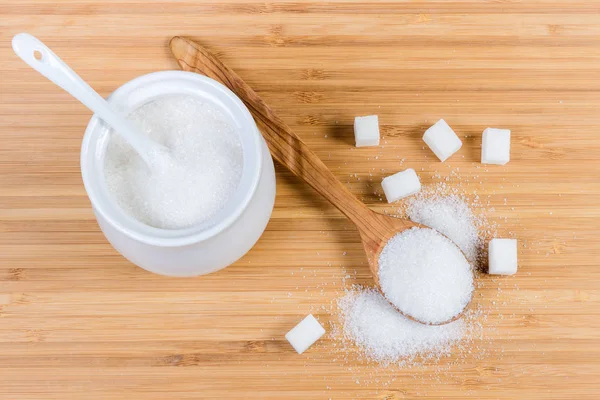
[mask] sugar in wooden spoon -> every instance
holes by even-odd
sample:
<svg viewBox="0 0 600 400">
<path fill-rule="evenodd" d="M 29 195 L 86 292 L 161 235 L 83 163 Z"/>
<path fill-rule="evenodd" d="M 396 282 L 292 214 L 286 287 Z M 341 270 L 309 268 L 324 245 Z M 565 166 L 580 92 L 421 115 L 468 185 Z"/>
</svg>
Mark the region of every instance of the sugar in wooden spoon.
<svg viewBox="0 0 600 400">
<path fill-rule="evenodd" d="M 450 322 L 460 317 L 470 302 L 472 293 L 472 272 L 463 254 L 449 239 L 432 229 L 405 219 L 397 218 L 377 213 L 371 210 L 357 198 L 331 173 L 326 166 L 307 146 L 240 77 L 206 49 L 191 40 L 175 36 L 170 43 L 171 50 L 183 70 L 203 74 L 222 83 L 235 93 L 246 105 L 254 117 L 265 139 L 274 158 L 297 176 L 305 181 L 330 202 L 355 224 L 359 231 L 375 283 L 389 301 L 406 317 L 425 324 L 438 325 Z M 455 287 L 454 270 L 461 272 L 460 287 Z M 428 266 L 442 275 L 427 279 Z M 453 259 L 462 263 L 457 267 L 451 264 Z M 402 265 L 403 270 L 394 269 L 398 263 Z M 450 288 L 451 296 L 447 295 L 445 288 Z M 447 264 L 454 268 L 442 268 Z M 450 308 L 447 303 L 454 301 Z"/>
</svg>

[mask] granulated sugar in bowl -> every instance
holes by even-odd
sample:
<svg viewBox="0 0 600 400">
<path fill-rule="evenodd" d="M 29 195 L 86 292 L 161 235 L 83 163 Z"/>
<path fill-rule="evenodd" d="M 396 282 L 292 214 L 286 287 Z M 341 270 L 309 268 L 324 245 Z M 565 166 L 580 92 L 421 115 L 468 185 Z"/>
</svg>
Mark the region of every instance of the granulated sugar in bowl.
<svg viewBox="0 0 600 400">
<path fill-rule="evenodd" d="M 94 115 L 89 123 L 84 136 L 81 154 L 82 177 L 97 220 L 104 234 L 116 250 L 133 263 L 149 271 L 169 276 L 191 276 L 205 274 L 219 270 L 234 262 L 250 250 L 264 230 L 272 212 L 275 194 L 275 177 L 272 159 L 265 142 L 247 108 L 228 88 L 209 78 L 193 73 L 178 71 L 164 71 L 141 76 L 118 88 L 108 99 L 110 104 L 134 123 L 146 135 L 170 149 L 169 156 L 150 170 L 134 151 L 114 132 Z"/>
</svg>

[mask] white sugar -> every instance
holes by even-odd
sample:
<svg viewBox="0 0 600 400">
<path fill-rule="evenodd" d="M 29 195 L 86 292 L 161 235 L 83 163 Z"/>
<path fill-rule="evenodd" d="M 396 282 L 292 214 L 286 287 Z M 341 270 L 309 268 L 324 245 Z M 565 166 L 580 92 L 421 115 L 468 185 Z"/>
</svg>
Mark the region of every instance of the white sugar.
<svg viewBox="0 0 600 400">
<path fill-rule="evenodd" d="M 285 335 L 286 339 L 299 354 L 301 354 L 311 346 L 320 338 L 325 334 L 325 330 L 315 317 L 311 313 Z"/>
<path fill-rule="evenodd" d="M 381 288 L 387 299 L 406 314 L 426 323 L 443 323 L 458 315 L 470 301 L 473 289 L 473 275 L 471 267 L 460 249 L 447 238 L 433 229 L 423 228 L 413 228 L 397 234 L 387 242 L 379 257 L 379 279 Z"/>
<path fill-rule="evenodd" d="M 507 129 L 488 128 L 484 130 L 482 137 L 482 143 L 481 162 L 487 164 L 493 164 L 504 165 L 510 161 L 510 151 L 511 131 Z"/>
<path fill-rule="evenodd" d="M 460 149 L 462 145 L 461 141 L 449 125 L 442 119 L 441 119 L 428 129 L 424 134 L 423 139 L 425 142 L 439 159 L 443 162 Z"/>
<path fill-rule="evenodd" d="M 482 245 L 476 224 L 476 219 L 472 211 L 464 198 L 454 194 L 444 196 L 425 194 L 412 198 L 407 202 L 407 216 L 413 221 L 430 227 L 435 229 L 449 238 L 460 248 L 471 263 L 475 263 L 477 259 L 479 251 Z"/>
<path fill-rule="evenodd" d="M 504 275 L 514 275 L 517 271 L 517 256 L 518 248 L 516 239 L 504 238 L 505 239 L 495 238 L 489 242 L 489 268 L 488 272 L 491 274 Z"/>
<path fill-rule="evenodd" d="M 484 309 L 475 301 L 462 318 L 451 323 L 439 326 L 429 326 L 416 323 L 398 314 L 379 292 L 372 289 L 364 289 L 355 287 L 337 302 L 340 313 L 340 327 L 336 326 L 343 334 L 337 338 L 342 342 L 338 349 L 345 354 L 353 354 L 356 350 L 355 344 L 363 357 L 388 368 L 390 363 L 406 368 L 417 366 L 423 363 L 432 364 L 434 372 L 438 368 L 444 368 L 445 363 L 438 363 L 438 359 L 452 353 L 456 361 L 464 359 L 480 358 L 484 352 L 473 340 L 483 340 L 483 322 L 486 317 Z M 456 241 L 466 254 L 477 254 L 478 261 L 487 261 L 487 257 L 481 257 L 486 251 L 484 245 L 484 238 L 496 235 L 495 224 L 490 224 L 484 214 L 485 201 L 476 195 L 471 201 L 457 188 L 444 182 L 431 185 L 425 185 L 420 192 L 403 202 L 399 212 L 403 217 L 409 216 L 414 220 L 443 231 L 452 240 Z M 457 169 L 449 174 L 454 179 L 460 178 Z M 482 285 L 483 281 L 478 281 L 476 285 Z M 354 360 L 346 355 L 344 359 Z M 436 179 L 442 179 L 438 173 Z"/>
<path fill-rule="evenodd" d="M 134 150 L 116 133 L 111 133 L 105 160 L 105 180 L 109 190 L 123 210 L 145 224 L 164 229 L 181 229 L 203 222 L 215 214 L 236 190 L 241 175 L 243 162 L 242 150 L 238 135 L 226 115 L 214 105 L 192 96 L 163 96 L 134 110 L 128 117 L 145 135 L 169 148 L 169 155 L 160 157 L 150 171 Z"/>
<path fill-rule="evenodd" d="M 379 292 L 373 289 L 356 288 L 348 293 L 338 302 L 342 318 L 344 336 L 358 345 L 367 358 L 380 363 L 395 363 L 405 359 L 420 356 L 427 359 L 437 359 L 448 354 L 453 344 L 461 340 L 466 330 L 464 320 L 458 320 L 451 323 L 439 326 L 429 326 L 412 321 L 398 313 Z"/>
<path fill-rule="evenodd" d="M 381 184 L 385 194 L 388 204 L 393 202 L 416 193 L 421 189 L 420 181 L 414 169 L 410 168 L 405 170 L 384 178 Z"/>
<path fill-rule="evenodd" d="M 355 117 L 354 128 L 356 147 L 378 146 L 380 141 L 380 136 L 378 119 L 378 115 L 368 115 L 370 116 Z"/>
</svg>

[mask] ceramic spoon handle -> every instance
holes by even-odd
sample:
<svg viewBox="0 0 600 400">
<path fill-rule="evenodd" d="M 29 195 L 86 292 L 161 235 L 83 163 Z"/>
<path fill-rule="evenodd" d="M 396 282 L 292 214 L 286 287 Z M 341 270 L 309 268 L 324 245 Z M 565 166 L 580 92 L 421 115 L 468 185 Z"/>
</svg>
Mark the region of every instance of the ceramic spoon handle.
<svg viewBox="0 0 600 400">
<path fill-rule="evenodd" d="M 105 99 L 101 96 L 76 73 L 48 47 L 38 39 L 28 33 L 20 33 L 13 38 L 12 45 L 14 52 L 26 63 L 42 75 L 70 94 L 96 114 L 110 126 L 121 134 L 130 145 L 144 158 L 147 164 L 150 160 L 146 157 L 152 152 L 162 150 L 162 146 L 153 142 L 145 136 L 138 133 L 129 121 L 112 109 Z"/>
</svg>

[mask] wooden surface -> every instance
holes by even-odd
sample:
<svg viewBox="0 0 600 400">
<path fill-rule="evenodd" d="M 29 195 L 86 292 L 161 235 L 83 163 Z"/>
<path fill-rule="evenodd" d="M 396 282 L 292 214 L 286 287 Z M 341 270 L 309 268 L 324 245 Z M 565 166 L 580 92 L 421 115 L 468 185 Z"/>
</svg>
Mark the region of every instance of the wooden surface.
<svg viewBox="0 0 600 400">
<path fill-rule="evenodd" d="M 273 159 L 314 189 L 353 222 L 361 239 L 374 284 L 379 287 L 379 272 L 378 257 L 384 246 L 392 236 L 419 225 L 409 219 L 375 212 L 369 208 L 352 193 L 331 171 L 324 163 L 248 84 L 209 50 L 190 39 L 177 36 L 170 40 L 169 45 L 172 52 L 182 70 L 205 75 L 225 85 L 241 99 L 251 113 L 268 146 Z M 407 314 L 410 319 L 420 322 Z M 460 317 L 459 313 L 453 319 Z"/>
<path fill-rule="evenodd" d="M 290 399 L 509 398 L 597 399 L 600 391 L 600 165 L 600 1 L 527 1 L 285 2 L 183 0 L 179 2 L 3 0 L 0 11 L 0 399 Z M 306 186 L 277 165 L 277 198 L 272 220 L 257 246 L 239 262 L 219 273 L 194 279 L 171 279 L 153 275 L 129 264 L 110 247 L 96 225 L 79 174 L 79 142 L 91 113 L 21 62 L 10 50 L 10 37 L 23 30 L 38 36 L 104 95 L 136 76 L 153 71 L 178 68 L 167 47 L 170 37 L 184 34 L 202 42 L 237 72 L 324 161 L 347 186 L 375 210 L 393 210 L 374 194 L 383 175 L 408 167 L 416 168 L 426 185 L 459 170 L 448 182 L 491 203 L 488 217 L 499 224 L 499 235 L 513 234 L 520 239 L 520 272 L 513 278 L 485 278 L 477 303 L 490 314 L 483 321 L 483 339 L 473 343 L 470 357 L 456 356 L 410 369 L 376 367 L 342 351 L 328 323 L 337 321 L 331 306 L 347 284 L 371 282 L 358 235 L 349 221 Z M 425 128 L 442 116 L 463 138 L 463 148 L 445 164 L 439 163 L 419 139 Z M 482 129 L 489 126 L 513 129 L 512 161 L 504 167 L 478 165 Z M 328 326 L 329 335 L 306 353 L 297 356 L 283 335 L 310 311 Z M 381 148 L 353 150 L 352 124 L 354 115 L 378 114 L 385 139 Z"/>
</svg>

